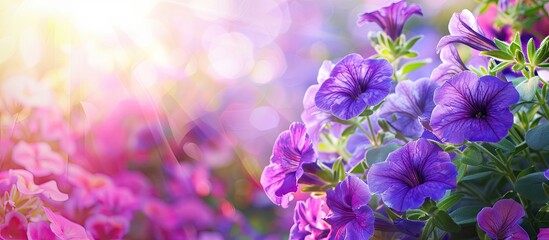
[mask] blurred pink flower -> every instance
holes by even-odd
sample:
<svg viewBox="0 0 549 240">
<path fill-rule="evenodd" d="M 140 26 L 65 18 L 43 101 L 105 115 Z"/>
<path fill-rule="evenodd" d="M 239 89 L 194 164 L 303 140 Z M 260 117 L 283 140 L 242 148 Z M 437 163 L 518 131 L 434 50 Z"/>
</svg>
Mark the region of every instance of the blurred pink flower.
<svg viewBox="0 0 549 240">
<path fill-rule="evenodd" d="M 94 215 L 88 218 L 85 224 L 86 228 L 91 234 L 95 239 L 108 239 L 113 240 L 118 239 L 122 239 L 125 234 L 129 232 L 129 221 L 123 217 L 115 216 L 107 216 L 100 214 Z"/>
<path fill-rule="evenodd" d="M 80 225 L 71 221 L 60 215 L 54 213 L 48 208 L 44 207 L 45 214 L 49 221 L 51 222 L 50 227 L 52 231 L 56 236 L 62 240 L 86 240 L 90 239 L 87 234 L 86 230 Z"/>
<path fill-rule="evenodd" d="M 41 194 L 55 201 L 65 201 L 68 199 L 68 195 L 64 193 L 60 192 L 55 181 L 51 180 L 45 183 L 39 185 L 35 184 L 33 174 L 28 171 L 21 169 L 9 169 L 9 176 L 16 181 L 15 183 L 18 191 L 24 194 L 33 195 Z"/>
<path fill-rule="evenodd" d="M 13 149 L 12 158 L 14 162 L 22 166 L 27 170 L 31 172 L 35 176 L 39 177 L 46 176 L 52 174 L 58 175 L 63 173 L 65 167 L 65 162 L 61 156 L 57 153 L 52 150 L 49 144 L 43 142 L 33 143 L 29 144 L 24 141 L 20 141 Z"/>
</svg>

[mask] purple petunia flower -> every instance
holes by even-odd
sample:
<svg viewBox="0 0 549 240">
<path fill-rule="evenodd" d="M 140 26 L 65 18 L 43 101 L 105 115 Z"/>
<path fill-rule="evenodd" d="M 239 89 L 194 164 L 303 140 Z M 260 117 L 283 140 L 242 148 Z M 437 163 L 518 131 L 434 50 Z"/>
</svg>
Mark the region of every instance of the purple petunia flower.
<svg viewBox="0 0 549 240">
<path fill-rule="evenodd" d="M 421 79 L 416 81 L 403 81 L 398 83 L 395 93 L 389 95 L 386 100 L 380 108 L 378 113 L 380 118 L 385 119 L 392 127 L 401 132 L 406 136 L 416 138 L 422 135 L 423 129 L 423 125 L 428 125 L 432 110 L 435 106 L 433 100 L 433 95 L 435 90 L 439 85 L 428 79 Z"/>
<path fill-rule="evenodd" d="M 524 229 L 519 224 L 520 219 L 526 214 L 522 206 L 518 203 L 510 199 L 502 199 L 495 203 L 493 207 L 485 207 L 477 214 L 477 221 L 480 228 L 487 233 L 488 236 L 494 239 L 529 239 L 528 235 Z"/>
<path fill-rule="evenodd" d="M 549 169 L 548 169 L 544 172 L 544 176 L 549 180 Z"/>
<path fill-rule="evenodd" d="M 442 63 L 433 70 L 430 77 L 431 80 L 438 83 L 438 84 L 442 84 L 448 80 L 452 77 L 464 71 L 468 70 L 461 58 L 459 54 L 454 45 L 449 45 L 441 49 L 440 58 Z"/>
<path fill-rule="evenodd" d="M 297 191 L 297 185 L 299 178 L 303 175 L 304 171 L 302 167 L 303 164 L 315 162 L 315 153 L 312 147 L 312 144 L 306 131 L 306 126 L 302 123 L 292 123 L 287 131 L 282 132 L 276 140 L 271 158 L 271 163 L 265 168 L 261 178 L 261 183 L 267 195 L 273 203 L 280 205 L 285 208 L 288 206 L 288 203 L 293 197 L 291 193 Z"/>
<path fill-rule="evenodd" d="M 380 194 L 385 204 L 389 207 L 401 212 L 408 209 L 419 208 L 423 203 L 426 197 L 435 200 L 442 198 L 446 190 L 455 188 L 457 172 L 455 165 L 451 163 L 449 155 L 438 146 L 422 138 L 418 140 L 410 142 L 390 154 L 385 162 L 373 164 L 368 173 L 367 177 L 370 188 L 373 193 Z"/>
<path fill-rule="evenodd" d="M 369 206 L 370 194 L 367 184 L 362 180 L 354 176 L 348 176 L 345 180 L 337 185 L 334 190 L 327 190 L 327 204 L 331 211 L 330 215 L 325 219 L 331 226 L 331 230 L 329 235 L 329 239 L 369 239 L 374 233 L 374 224 L 375 218 L 372 210 Z"/>
<path fill-rule="evenodd" d="M 330 226 L 324 220 L 328 212 L 328 208 L 326 207 L 324 198 L 309 197 L 306 201 L 298 201 L 295 208 L 294 217 L 294 224 L 290 231 L 290 235 L 289 239 L 318 239 L 326 237 L 330 229 Z"/>
<path fill-rule="evenodd" d="M 367 106 L 371 106 L 380 102 L 389 94 L 391 86 L 393 70 L 392 66 L 387 60 L 381 59 L 365 59 L 358 54 L 350 54 L 337 63 L 331 73 L 329 78 L 322 83 L 315 97 L 315 103 L 318 108 L 330 112 L 337 117 L 341 119 L 347 120 L 357 116 L 363 112 Z"/>
<path fill-rule="evenodd" d="M 473 14 L 469 10 L 465 9 L 460 13 L 454 13 L 449 23 L 449 29 L 450 35 L 442 37 L 439 42 L 437 46 L 437 51 L 439 51 L 444 47 L 449 44 L 457 43 L 461 43 L 479 51 L 484 51 L 497 50 L 497 47 L 493 41 L 485 37 L 485 36 Z"/>
<path fill-rule="evenodd" d="M 465 140 L 474 141 L 497 142 L 506 136 L 513 123 L 513 115 L 509 109 L 510 105 L 516 103 L 519 99 L 519 94 L 510 82 L 504 82 L 498 78 L 493 76 L 484 76 L 479 78 L 477 75 L 469 71 L 465 71 L 453 77 L 436 90 L 434 96 L 434 101 L 436 105 L 431 116 L 431 126 L 434 134 L 444 142 L 459 144 Z"/>
<path fill-rule="evenodd" d="M 408 18 L 409 18 L 414 14 L 422 15 L 421 8 L 416 4 L 407 5 L 405 0 L 401 0 L 403 1 L 396 2 L 375 11 L 365 13 L 359 16 L 358 24 L 362 25 L 367 22 L 374 22 L 381 27 L 386 34 L 394 40 L 400 36 L 402 32 L 403 27 Z"/>
</svg>

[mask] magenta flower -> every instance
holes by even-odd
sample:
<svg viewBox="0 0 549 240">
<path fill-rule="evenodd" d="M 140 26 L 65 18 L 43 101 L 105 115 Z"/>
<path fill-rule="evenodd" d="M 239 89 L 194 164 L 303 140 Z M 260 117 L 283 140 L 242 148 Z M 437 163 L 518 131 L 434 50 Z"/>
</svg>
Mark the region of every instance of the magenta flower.
<svg viewBox="0 0 549 240">
<path fill-rule="evenodd" d="M 310 138 L 306 132 L 306 126 L 302 123 L 292 123 L 287 131 L 282 132 L 276 140 L 273 149 L 273 154 L 271 157 L 271 163 L 265 168 L 261 178 L 261 183 L 267 195 L 272 202 L 285 208 L 288 206 L 288 203 L 293 197 L 291 193 L 297 191 L 298 181 L 304 173 L 302 165 L 308 163 L 312 163 L 316 161 L 314 152 Z"/>
<path fill-rule="evenodd" d="M 380 118 L 385 119 L 392 127 L 401 132 L 406 136 L 416 138 L 420 136 L 423 132 L 423 123 L 427 126 L 431 115 L 431 113 L 434 107 L 433 98 L 434 91 L 439 85 L 428 79 L 421 79 L 416 81 L 403 81 L 398 83 L 395 93 L 389 95 L 386 100 L 380 108 L 378 113 Z"/>
<path fill-rule="evenodd" d="M 329 239 L 369 239 L 374 233 L 374 222 L 375 218 L 372 210 L 369 206 L 370 194 L 368 186 L 364 181 L 354 176 L 347 176 L 347 178 L 336 186 L 334 190 L 327 190 L 327 204 L 331 211 L 326 220 L 331 226 L 331 230 L 329 234 Z"/>
<path fill-rule="evenodd" d="M 29 144 L 24 141 L 20 141 L 14 148 L 12 154 L 13 161 L 18 164 L 22 166 L 33 174 L 33 175 L 38 177 L 45 176 L 52 174 L 58 175 L 63 173 L 64 169 L 65 162 L 63 158 L 57 153 L 52 150 L 49 144 L 42 142 Z"/>
<path fill-rule="evenodd" d="M 506 136 L 513 123 L 513 115 L 508 108 L 519 100 L 519 94 L 510 82 L 504 82 L 497 77 L 489 76 L 478 77 L 477 75 L 469 71 L 465 71 L 453 77 L 436 90 L 434 96 L 434 101 L 436 105 L 431 116 L 431 125 L 433 132 L 441 141 L 459 144 L 465 140 L 476 141 L 497 142 Z"/>
<path fill-rule="evenodd" d="M 358 24 L 362 25 L 367 22 L 374 22 L 383 29 L 386 34 L 394 40 L 400 36 L 402 32 L 403 27 L 405 23 L 413 14 L 422 15 L 421 8 L 416 4 L 407 5 L 405 0 L 401 0 L 403 1 L 396 2 L 375 11 L 365 13 L 359 16 Z"/>
<path fill-rule="evenodd" d="M 525 239 L 529 239 L 528 235 L 524 229 L 519 224 L 520 219 L 526 214 L 522 206 L 518 203 L 510 199 L 502 199 L 495 203 L 493 207 L 485 207 L 477 214 L 477 221 L 480 228 L 487 233 L 488 236 L 494 239 L 514 239 L 518 240 Z"/>
<path fill-rule="evenodd" d="M 90 231 L 91 235 L 96 239 L 123 239 L 123 237 L 129 230 L 129 221 L 125 218 L 118 216 L 106 216 L 101 214 L 97 214 L 92 216 L 87 219 L 85 224 L 86 228 Z"/>
<path fill-rule="evenodd" d="M 373 164 L 368 173 L 367 177 L 370 188 L 373 193 L 380 194 L 385 204 L 389 207 L 401 212 L 420 207 L 426 198 L 430 198 L 434 200 L 438 200 L 443 197 L 446 190 L 455 188 L 457 172 L 456 167 L 451 161 L 448 153 L 444 152 L 439 146 L 425 139 L 421 138 L 419 140 L 410 142 L 390 154 L 385 162 Z"/>
<path fill-rule="evenodd" d="M 27 234 L 27 225 L 28 223 L 26 217 L 20 213 L 13 211 L 15 212 L 10 212 L 6 214 L 4 220 L 4 224 L 0 225 L 0 239 L 25 239 Z"/>
<path fill-rule="evenodd" d="M 448 80 L 452 77 L 464 71 L 468 70 L 461 58 L 459 54 L 454 45 L 449 45 L 441 49 L 440 56 L 442 63 L 433 70 L 430 77 L 431 80 L 439 84 L 442 84 Z"/>
<path fill-rule="evenodd" d="M 71 221 L 60 215 L 54 213 L 48 208 L 44 207 L 44 209 L 47 219 L 51 222 L 50 227 L 52 231 L 56 236 L 62 240 L 70 240 L 75 239 L 84 240 L 88 240 L 90 239 L 87 234 L 86 230 L 80 225 Z"/>
<path fill-rule="evenodd" d="M 549 240 L 549 228 L 540 228 L 537 237 L 538 240 Z"/>
<path fill-rule="evenodd" d="M 486 37 L 479 25 L 474 15 L 469 11 L 470 10 L 465 9 L 460 13 L 454 13 L 449 23 L 449 29 L 450 35 L 442 37 L 439 42 L 437 46 L 437 51 L 439 51 L 444 47 L 450 44 L 456 43 L 460 43 L 468 46 L 474 49 L 481 51 L 485 51 L 496 50 L 498 49 L 494 42 Z"/>
<path fill-rule="evenodd" d="M 337 63 L 327 80 L 322 83 L 315 97 L 315 103 L 318 108 L 330 112 L 337 117 L 341 119 L 347 120 L 357 116 L 363 112 L 367 106 L 371 106 L 380 102 L 389 94 L 391 86 L 393 70 L 392 66 L 387 60 L 381 59 L 363 59 L 359 54 L 350 54 Z"/>
<path fill-rule="evenodd" d="M 324 220 L 328 212 L 328 210 L 325 204 L 325 200 L 322 198 L 310 197 L 305 201 L 298 201 L 295 208 L 294 215 L 294 224 L 290 231 L 290 239 L 317 239 L 321 238 L 326 237 L 330 229 L 330 226 Z"/>
<path fill-rule="evenodd" d="M 32 222 L 28 223 L 27 236 L 28 239 L 31 240 L 52 239 L 56 239 L 56 236 L 52 231 L 48 222 L 44 221 L 40 221 L 38 222 Z"/>
</svg>

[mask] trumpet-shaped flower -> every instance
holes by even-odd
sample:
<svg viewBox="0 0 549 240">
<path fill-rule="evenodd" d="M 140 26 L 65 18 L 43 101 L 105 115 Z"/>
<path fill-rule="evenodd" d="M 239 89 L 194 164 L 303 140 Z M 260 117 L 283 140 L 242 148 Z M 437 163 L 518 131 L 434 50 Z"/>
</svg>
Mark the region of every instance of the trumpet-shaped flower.
<svg viewBox="0 0 549 240">
<path fill-rule="evenodd" d="M 374 224 L 375 218 L 372 210 L 369 206 L 370 194 L 368 186 L 364 181 L 354 176 L 348 176 L 345 180 L 337 185 L 334 190 L 327 190 L 327 204 L 331 211 L 330 215 L 325 219 L 331 226 L 331 230 L 329 234 L 329 239 L 368 239 L 374 234 Z"/>
<path fill-rule="evenodd" d="M 509 109 L 510 105 L 516 103 L 519 99 L 519 94 L 510 82 L 504 82 L 497 77 L 489 76 L 478 77 L 477 75 L 469 71 L 465 71 L 453 77 L 436 90 L 434 96 L 434 101 L 436 105 L 431 116 L 431 125 L 433 132 L 441 141 L 459 144 L 465 140 L 476 141 L 497 142 L 506 136 L 513 123 L 513 115 Z"/>
<path fill-rule="evenodd" d="M 495 203 L 493 207 L 485 207 L 477 214 L 477 221 L 480 228 L 487 233 L 488 236 L 494 239 L 517 239 L 515 240 L 529 239 L 528 235 L 524 229 L 519 224 L 520 219 L 526 214 L 522 206 L 518 203 L 510 199 L 502 199 Z"/>
<path fill-rule="evenodd" d="M 365 13 L 359 16 L 358 24 L 361 25 L 367 22 L 374 22 L 383 29 L 386 34 L 394 40 L 400 36 L 402 32 L 403 27 L 405 23 L 413 14 L 422 15 L 421 8 L 416 4 L 412 4 L 408 6 L 405 0 L 401 0 L 403 1 L 396 2 L 375 11 Z"/>
<path fill-rule="evenodd" d="M 392 127 L 401 132 L 406 136 L 415 138 L 421 136 L 423 129 L 423 124 L 428 124 L 432 111 L 434 107 L 433 98 L 434 91 L 439 85 L 428 79 L 421 79 L 416 81 L 403 81 L 398 83 L 395 93 L 389 95 L 384 103 L 379 110 L 379 117 L 385 119 Z"/>
<path fill-rule="evenodd" d="M 302 123 L 292 123 L 289 130 L 282 132 L 278 137 L 275 142 L 271 158 L 271 162 L 265 169 L 261 177 L 261 183 L 267 195 L 273 203 L 280 205 L 287 208 L 289 202 L 293 197 L 291 193 L 297 191 L 297 182 L 304 173 L 302 166 L 303 164 L 315 162 L 315 155 L 310 138 L 306 132 L 306 126 Z"/>
<path fill-rule="evenodd" d="M 449 45 L 441 49 L 440 56 L 442 63 L 433 70 L 430 77 L 431 80 L 439 84 L 442 84 L 457 74 L 467 70 L 467 68 L 461 59 L 457 50 L 454 45 Z"/>
<path fill-rule="evenodd" d="M 325 204 L 325 200 L 322 198 L 310 197 L 305 201 L 299 201 L 297 202 L 294 214 L 294 224 L 290 231 L 290 239 L 318 239 L 326 236 L 329 231 L 330 227 L 324 220 L 328 212 L 328 210 Z"/>
<path fill-rule="evenodd" d="M 437 51 L 439 51 L 444 47 L 450 44 L 456 43 L 460 43 L 468 46 L 474 49 L 481 51 L 485 51 L 496 50 L 498 49 L 494 42 L 486 37 L 479 25 L 474 15 L 469 11 L 469 10 L 465 9 L 459 13 L 454 13 L 449 23 L 449 29 L 450 35 L 442 37 L 439 42 L 437 46 Z"/>
<path fill-rule="evenodd" d="M 361 56 L 357 54 L 350 54 L 345 57 L 335 65 L 328 79 L 322 83 L 315 97 L 315 103 L 317 107 L 325 111 L 329 111 L 338 118 L 346 120 L 350 119 L 359 115 L 365 110 L 367 106 L 371 106 L 380 102 L 389 94 L 391 86 L 393 70 L 392 66 L 387 60 L 379 59 L 365 59 Z"/>
<path fill-rule="evenodd" d="M 370 188 L 373 193 L 380 194 L 385 204 L 389 207 L 402 212 L 408 209 L 419 208 L 427 197 L 436 200 L 441 199 L 446 190 L 455 188 L 457 172 L 456 167 L 451 162 L 449 155 L 438 146 L 422 138 L 416 141 L 410 142 L 390 154 L 385 162 L 377 163 L 372 166 L 369 171 L 367 177 Z"/>
</svg>

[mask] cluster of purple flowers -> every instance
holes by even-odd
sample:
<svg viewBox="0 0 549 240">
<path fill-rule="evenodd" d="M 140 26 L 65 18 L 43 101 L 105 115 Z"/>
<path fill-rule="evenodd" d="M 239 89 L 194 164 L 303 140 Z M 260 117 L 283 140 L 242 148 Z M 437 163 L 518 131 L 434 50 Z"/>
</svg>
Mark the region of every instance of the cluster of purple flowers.
<svg viewBox="0 0 549 240">
<path fill-rule="evenodd" d="M 382 28 L 381 41 L 373 42 L 379 54 L 369 58 L 354 53 L 346 56 L 336 63 L 325 62 L 319 72 L 318 83 L 309 88 L 304 99 L 303 123 L 293 123 L 288 131 L 281 133 L 274 145 L 271 162 L 264 170 L 261 181 L 267 195 L 273 202 L 286 208 L 296 191 L 311 192 L 311 196 L 305 201 L 297 201 L 290 239 L 367 239 L 371 237 L 406 239 L 437 239 L 445 237 L 471 236 L 460 229 L 467 227 L 479 228 L 479 237 L 487 236 L 496 239 L 526 239 L 537 235 L 539 239 L 546 239 L 548 224 L 545 215 L 549 201 L 548 178 L 540 178 L 541 170 L 549 167 L 544 150 L 534 159 L 529 155 L 549 145 L 546 140 L 540 148 L 530 143 L 541 133 L 530 128 L 547 121 L 547 84 L 545 80 L 528 93 L 514 86 L 525 78 L 510 81 L 501 72 L 504 67 L 515 64 L 512 69 L 528 78 L 538 78 L 534 69 L 542 69 L 544 65 L 535 65 L 532 56 L 529 64 L 520 57 L 522 45 L 488 38 L 469 9 L 453 15 L 449 24 L 450 35 L 441 38 L 435 51 L 440 52 L 441 64 L 432 71 L 430 77 L 416 80 L 402 79 L 398 61 L 408 56 L 399 56 L 399 44 L 406 45 L 402 32 L 404 23 L 414 14 L 423 15 L 419 5 L 399 1 L 376 11 L 360 15 L 358 23 L 374 22 Z M 481 54 L 495 58 L 486 58 L 488 65 L 477 68 L 465 65 L 457 48 L 457 44 L 467 45 L 475 56 Z M 470 183 L 483 184 L 480 175 L 498 175 L 490 187 L 502 189 L 483 197 L 480 189 Z M 535 181 L 538 191 L 543 186 L 546 193 L 534 193 L 521 187 Z M 521 220 L 528 211 L 539 212 L 536 219 Z M 539 102 L 526 101 L 524 94 L 538 94 Z M 540 43 L 538 51 L 549 51 L 549 44 Z M 461 214 L 471 211 L 474 217 L 464 218 Z M 528 55 L 534 55 L 536 48 L 532 43 Z M 503 54 L 519 56 L 508 59 Z"/>
</svg>

